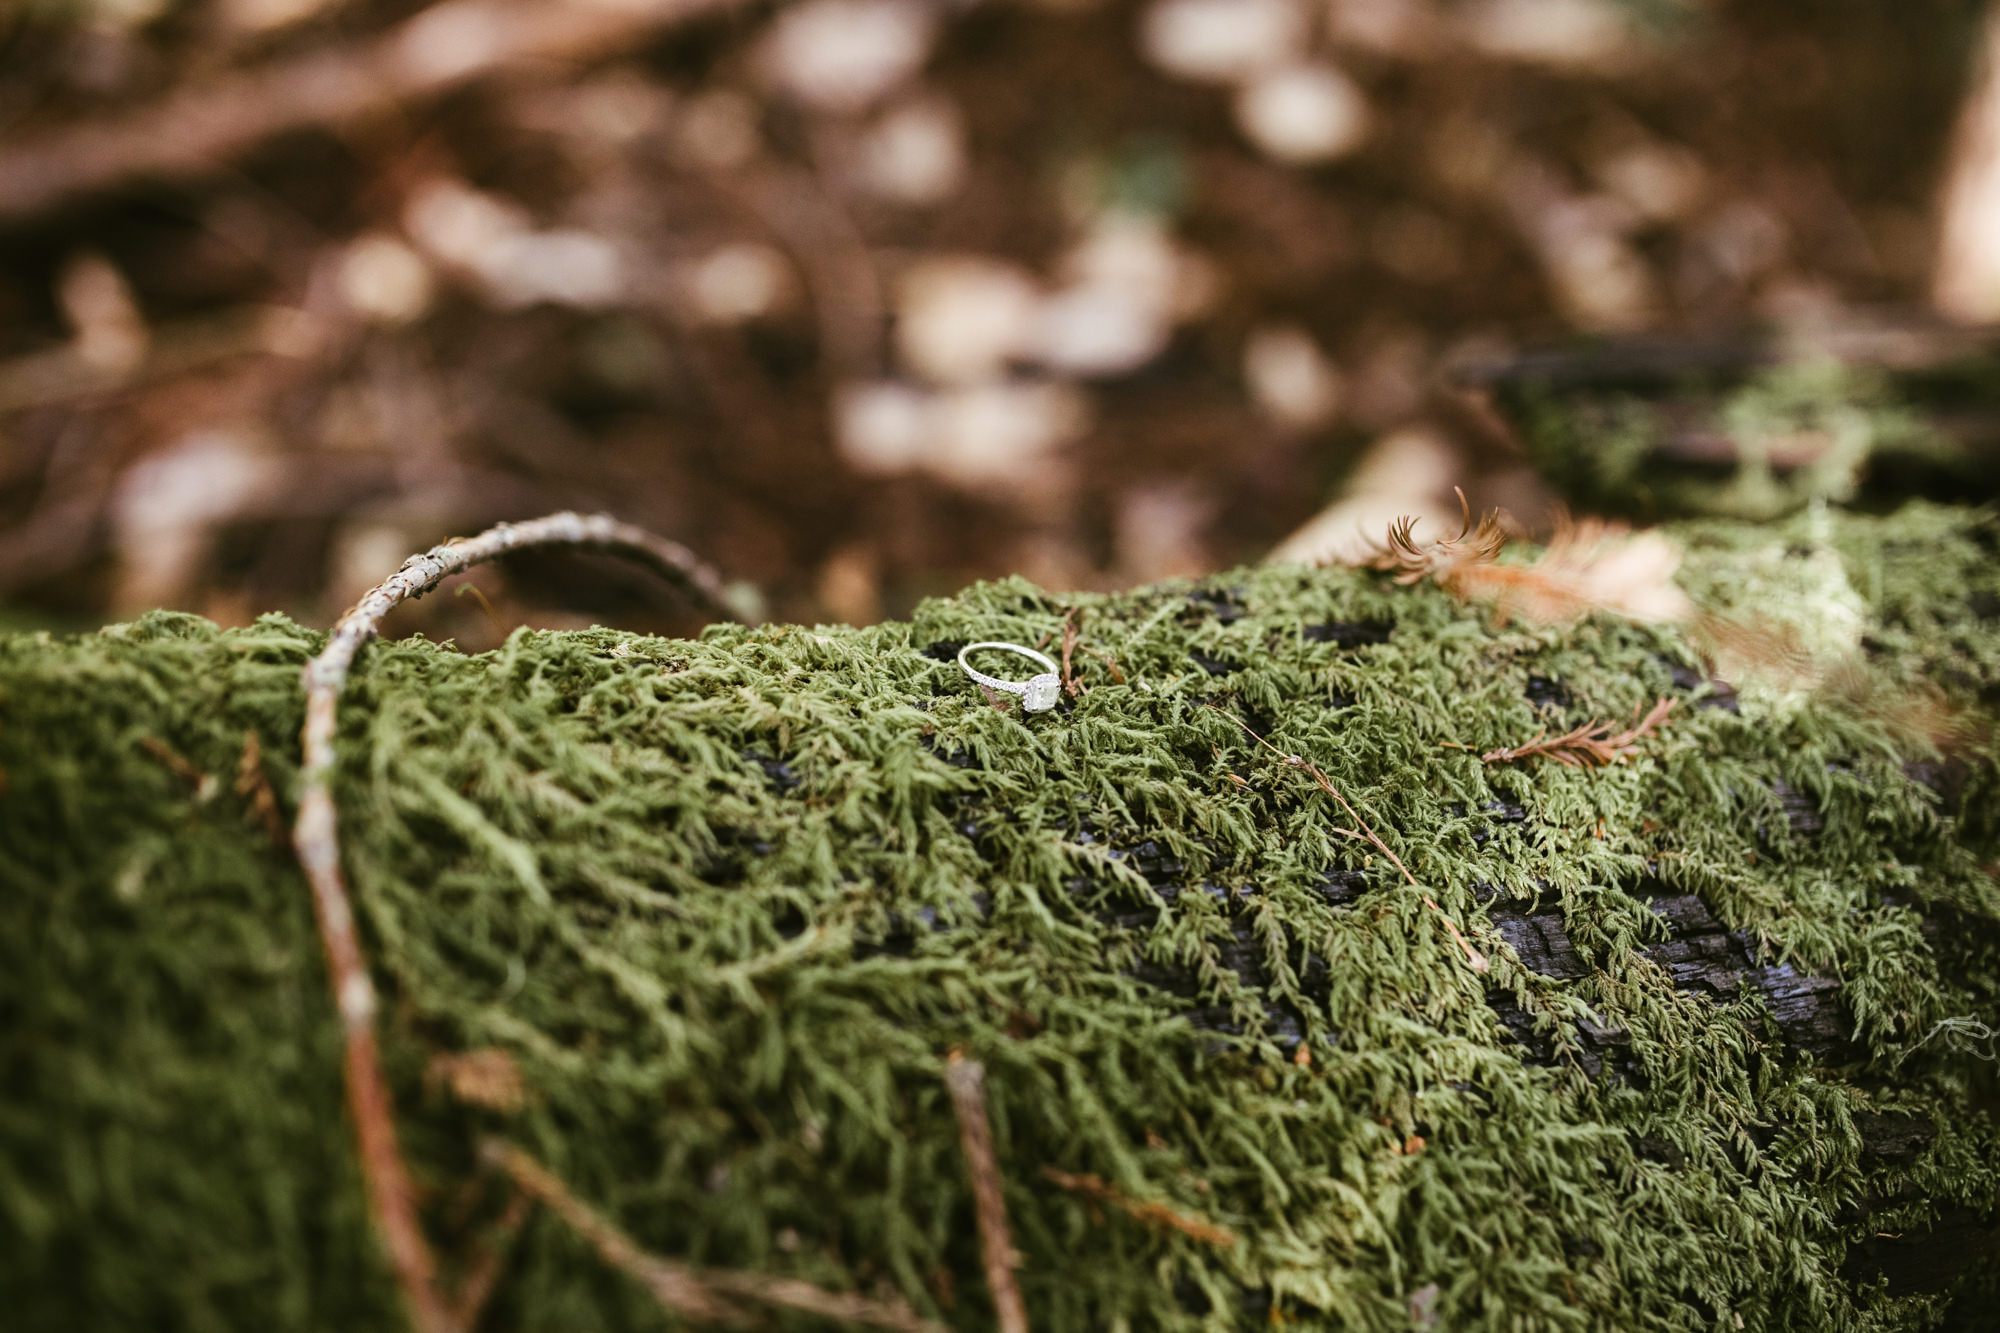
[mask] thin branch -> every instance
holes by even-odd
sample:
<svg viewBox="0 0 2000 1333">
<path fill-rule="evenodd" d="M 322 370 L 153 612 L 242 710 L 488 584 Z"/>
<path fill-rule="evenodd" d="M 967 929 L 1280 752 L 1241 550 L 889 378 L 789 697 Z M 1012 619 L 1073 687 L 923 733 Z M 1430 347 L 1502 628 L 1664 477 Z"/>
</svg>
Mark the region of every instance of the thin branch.
<svg viewBox="0 0 2000 1333">
<path fill-rule="evenodd" d="M 830 1291 L 803 1281 L 759 1274 L 701 1269 L 650 1254 L 604 1216 L 575 1196 L 559 1178 L 515 1145 L 492 1139 L 483 1144 L 482 1157 L 508 1175 L 523 1192 L 539 1201 L 590 1244 L 607 1263 L 639 1281 L 667 1311 L 695 1320 L 718 1321 L 740 1315 L 739 1303 L 750 1302 L 903 1333 L 945 1333 L 943 1326 L 923 1317 L 901 1302 L 875 1300 L 855 1294 Z"/>
<path fill-rule="evenodd" d="M 205 175 L 278 135 L 305 128 L 342 125 L 399 110 L 508 67 L 589 59 L 626 47 L 649 33 L 733 7 L 735 0 L 623 0 L 615 4 L 554 4 L 497 0 L 447 0 L 427 8 L 380 37 L 273 62 L 259 69 L 210 78 L 131 111 L 57 129 L 8 148 L 6 172 L 0 172 L 0 219 L 35 215 L 72 198 L 146 179 L 175 179 Z"/>
<path fill-rule="evenodd" d="M 1109 1182 L 1092 1173 L 1071 1174 L 1046 1165 L 1041 1168 L 1041 1174 L 1060 1188 L 1088 1199 L 1115 1207 L 1153 1229 L 1177 1232 L 1207 1244 L 1224 1248 L 1233 1246 L 1237 1239 L 1235 1233 L 1214 1223 L 1182 1213 L 1164 1204 L 1134 1199 Z"/>
<path fill-rule="evenodd" d="M 983 1065 L 954 1050 L 946 1062 L 945 1081 L 959 1125 L 961 1143 L 973 1189 L 985 1271 L 1000 1333 L 1027 1333 L 1028 1325 L 1024 1304 L 1014 1272 L 1021 1259 L 1012 1244 L 999 1170 L 993 1147 L 985 1099 Z"/>
<path fill-rule="evenodd" d="M 314 895 L 315 911 L 344 1040 L 344 1080 L 371 1212 L 417 1333 L 458 1333 L 438 1287 L 435 1260 L 418 1218 L 414 1192 L 400 1150 L 373 1024 L 376 1000 L 341 865 L 331 781 L 336 762 L 337 700 L 358 651 L 377 634 L 382 620 L 396 605 L 434 589 L 444 578 L 511 551 L 544 546 L 570 546 L 597 549 L 635 559 L 668 576 L 712 609 L 727 609 L 720 577 L 683 547 L 603 515 L 585 516 L 564 512 L 516 525 L 501 524 L 469 540 L 447 544 L 410 558 L 398 572 L 364 596 L 334 627 L 323 651 L 304 668 L 305 719 L 301 735 L 300 801 L 292 842 Z"/>
<path fill-rule="evenodd" d="M 1545 731 L 1519 746 L 1494 749 L 1480 755 L 1483 763 L 1515 762 L 1537 757 L 1546 757 L 1565 765 L 1582 768 L 1601 767 L 1638 753 L 1637 741 L 1656 730 L 1674 707 L 1675 700 L 1663 696 L 1630 727 L 1613 735 L 1609 722 L 1590 722 L 1558 736 L 1550 737 Z"/>
<path fill-rule="evenodd" d="M 1456 924 L 1420 885 L 1403 861 L 1359 814 L 1316 764 L 1300 756 L 1279 750 L 1240 719 L 1213 704 L 1203 704 L 1236 724 L 1247 735 L 1290 767 L 1303 771 L 1327 794 L 1337 802 L 1357 827 L 1353 829 L 1334 827 L 1333 832 L 1354 840 L 1367 842 L 1388 859 L 1403 876 L 1410 886 L 1418 889 L 1426 906 L 1438 916 L 1465 955 L 1469 966 L 1476 972 L 1487 972 L 1490 964 L 1483 953 L 1470 944 Z"/>
</svg>

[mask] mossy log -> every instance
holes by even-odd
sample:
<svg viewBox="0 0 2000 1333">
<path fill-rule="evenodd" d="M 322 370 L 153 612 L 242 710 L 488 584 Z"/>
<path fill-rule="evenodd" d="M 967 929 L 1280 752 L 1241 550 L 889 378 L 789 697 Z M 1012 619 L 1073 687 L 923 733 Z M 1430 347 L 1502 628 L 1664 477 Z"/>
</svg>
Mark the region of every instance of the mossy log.
<svg viewBox="0 0 2000 1333">
<path fill-rule="evenodd" d="M 1596 616 L 1564 629 L 1504 623 L 1437 590 L 1362 571 L 1261 568 L 1108 596 L 1056 597 L 1017 580 L 981 585 L 874 628 L 717 626 L 696 640 L 524 631 L 477 657 L 417 639 L 367 648 L 341 705 L 342 844 L 383 1004 L 378 1027 L 426 1223 L 451 1271 L 483 1263 L 511 1187 L 480 1164 L 483 1139 L 517 1143 L 654 1254 L 899 1298 L 955 1329 L 993 1325 L 945 1068 L 955 1050 L 981 1062 L 1021 1287 L 1035 1329 L 1902 1329 L 1996 1326 L 2000 1128 L 1991 1029 L 2000 1023 L 2000 816 L 1991 732 L 1971 725 L 2000 695 L 2000 524 L 1984 513 L 1919 506 L 1884 519 L 1811 512 L 1778 527 L 1687 526 L 1683 585 L 1713 613 L 1774 626 L 1868 690 L 1742 677 L 1723 686 L 1681 631 Z M 237 631 L 164 613 L 89 635 L 0 641 L 0 1307 L 9 1329 L 392 1329 L 402 1317 L 368 1222 L 341 1097 L 340 1043 L 305 884 L 281 835 L 297 773 L 302 666 L 323 638 L 278 616 Z M 681 1328 L 547 1211 L 504 1250 L 482 1329 Z M 967 640 L 1057 641 L 1070 620 L 1081 692 L 1038 717 L 993 707 L 952 662 Z M 1612 766 L 1484 762 L 1482 753 L 1593 719 L 1625 719 L 1664 695 L 1676 709 Z M 1924 713 L 1957 719 L 1949 754 L 1912 722 Z"/>
</svg>

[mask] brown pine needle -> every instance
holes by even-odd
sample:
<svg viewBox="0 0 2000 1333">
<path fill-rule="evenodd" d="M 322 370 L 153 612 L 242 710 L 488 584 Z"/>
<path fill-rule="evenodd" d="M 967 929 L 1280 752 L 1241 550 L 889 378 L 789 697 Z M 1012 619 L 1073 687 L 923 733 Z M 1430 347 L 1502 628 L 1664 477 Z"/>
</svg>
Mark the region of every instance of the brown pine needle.
<svg viewBox="0 0 2000 1333">
<path fill-rule="evenodd" d="M 1232 1247 L 1238 1238 L 1232 1231 L 1213 1223 L 1178 1211 L 1164 1204 L 1134 1199 L 1103 1178 L 1091 1173 L 1072 1174 L 1044 1164 L 1040 1173 L 1060 1188 L 1093 1201 L 1115 1207 L 1154 1230 L 1178 1232 L 1201 1242 L 1223 1248 Z"/>
<path fill-rule="evenodd" d="M 197 803 L 204 803 L 212 797 L 217 787 L 216 779 L 201 769 L 158 738 L 147 736 L 138 738 L 137 744 L 178 778 L 193 787 Z"/>
<path fill-rule="evenodd" d="M 260 738 L 254 729 L 246 730 L 233 790 L 248 801 L 252 815 L 275 845 L 283 848 L 287 842 L 284 821 L 278 802 L 263 765 Z"/>
<path fill-rule="evenodd" d="M 1676 701 L 1663 696 L 1629 728 L 1613 735 L 1609 722 L 1590 722 L 1561 735 L 1550 737 L 1545 731 L 1519 746 L 1494 749 L 1481 754 L 1482 763 L 1516 762 L 1537 757 L 1546 757 L 1565 765 L 1582 768 L 1603 767 L 1639 752 L 1638 740 L 1656 731 L 1671 711 Z"/>
<path fill-rule="evenodd" d="M 943 1327 L 895 1300 L 883 1301 L 825 1289 L 800 1280 L 746 1272 L 698 1268 L 648 1253 L 607 1218 L 575 1196 L 560 1178 L 518 1147 L 501 1140 L 487 1140 L 481 1152 L 486 1161 L 509 1176 L 523 1193 L 543 1204 L 591 1245 L 603 1260 L 637 1280 L 669 1311 L 696 1321 L 717 1322 L 739 1317 L 742 1302 L 802 1311 L 830 1319 L 907 1333 L 945 1333 Z"/>
<path fill-rule="evenodd" d="M 1064 692 L 1074 698 L 1078 697 L 1082 691 L 1082 687 L 1072 670 L 1072 662 L 1078 645 L 1080 612 L 1072 608 L 1065 615 L 1061 633 L 1060 676 Z"/>
<path fill-rule="evenodd" d="M 1409 885 L 1422 891 L 1418 882 L 1401 859 L 1361 817 L 1316 764 L 1298 755 L 1283 752 L 1259 735 L 1240 719 L 1213 704 L 1204 705 L 1228 718 L 1258 744 L 1275 755 L 1288 766 L 1305 772 L 1322 790 L 1336 801 L 1357 826 L 1353 829 L 1336 827 L 1332 830 L 1337 834 L 1354 840 L 1368 842 L 1397 868 Z M 1486 972 L 1489 967 L 1488 959 L 1467 940 L 1456 925 L 1427 892 L 1422 892 L 1423 900 L 1428 908 L 1436 913 L 1465 954 L 1469 966 L 1476 972 Z"/>
</svg>

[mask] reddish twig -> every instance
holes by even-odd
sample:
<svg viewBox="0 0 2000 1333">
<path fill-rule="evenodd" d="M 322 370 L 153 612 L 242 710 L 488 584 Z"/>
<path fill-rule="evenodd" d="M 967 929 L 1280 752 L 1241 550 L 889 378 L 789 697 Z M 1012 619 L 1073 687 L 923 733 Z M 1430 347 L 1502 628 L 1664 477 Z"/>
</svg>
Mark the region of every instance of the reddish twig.
<svg viewBox="0 0 2000 1333">
<path fill-rule="evenodd" d="M 1065 614 L 1062 630 L 1060 661 L 1060 675 L 1064 691 L 1074 699 L 1082 693 L 1080 683 L 1073 673 L 1072 662 L 1079 638 L 1079 612 L 1072 609 Z"/>
<path fill-rule="evenodd" d="M 638 1281 L 669 1311 L 694 1320 L 716 1321 L 737 1317 L 740 1303 L 755 1303 L 903 1333 L 945 1333 L 942 1326 L 918 1314 L 900 1301 L 884 1301 L 825 1289 L 803 1281 L 758 1274 L 702 1269 L 649 1254 L 605 1216 L 577 1198 L 559 1178 L 515 1145 L 489 1139 L 481 1153 L 489 1163 L 507 1174 L 524 1193 L 541 1202 L 592 1246 L 604 1261 Z"/>
<path fill-rule="evenodd" d="M 1548 737 L 1545 731 L 1522 745 L 1491 750 L 1480 755 L 1483 763 L 1515 762 L 1537 757 L 1546 757 L 1565 765 L 1584 768 L 1605 766 L 1640 752 L 1635 742 L 1657 729 L 1674 707 L 1675 700 L 1662 696 L 1650 710 L 1624 731 L 1612 734 L 1610 723 L 1591 722 L 1558 736 Z"/>
<path fill-rule="evenodd" d="M 412 1320 L 420 1333 L 457 1333 L 438 1288 L 435 1261 L 417 1215 L 414 1191 L 400 1153 L 388 1087 L 382 1072 L 373 1021 L 377 1004 L 340 861 L 331 779 L 336 762 L 337 700 L 354 659 L 395 605 L 433 590 L 444 578 L 511 551 L 548 545 L 593 548 L 635 559 L 668 576 L 712 609 L 728 610 L 721 579 L 683 547 L 603 515 L 585 516 L 564 512 L 517 525 L 501 524 L 471 539 L 439 546 L 407 560 L 399 571 L 363 597 L 334 627 L 323 650 L 304 668 L 305 719 L 301 735 L 300 801 L 292 842 L 314 895 L 315 911 L 344 1040 L 344 1079 L 370 1208 Z"/>
<path fill-rule="evenodd" d="M 1490 964 L 1484 954 L 1472 946 L 1454 922 L 1420 885 L 1403 861 L 1365 821 L 1317 765 L 1301 756 L 1281 751 L 1239 719 L 1213 704 L 1205 704 L 1211 709 L 1230 719 L 1258 744 L 1275 755 L 1288 766 L 1305 772 L 1323 791 L 1334 799 L 1355 823 L 1355 829 L 1336 827 L 1332 830 L 1341 836 L 1369 843 L 1395 866 L 1411 887 L 1418 889 L 1426 906 L 1438 916 L 1465 954 L 1469 966 L 1482 973 L 1488 970 Z"/>
<path fill-rule="evenodd" d="M 972 1187 L 985 1270 L 1000 1333 L 1028 1333 L 1025 1306 L 1013 1271 L 1021 1261 L 1012 1244 L 999 1169 L 994 1151 L 985 1100 L 983 1065 L 954 1050 L 947 1059 L 945 1082 L 959 1126 L 961 1142 Z"/>
<path fill-rule="evenodd" d="M 1238 1238 L 1233 1232 L 1216 1224 L 1180 1212 L 1161 1203 L 1136 1200 L 1093 1173 L 1072 1174 L 1044 1165 L 1040 1173 L 1060 1188 L 1096 1202 L 1107 1204 L 1124 1212 L 1153 1229 L 1177 1232 L 1207 1244 L 1225 1248 L 1233 1246 Z"/>
</svg>

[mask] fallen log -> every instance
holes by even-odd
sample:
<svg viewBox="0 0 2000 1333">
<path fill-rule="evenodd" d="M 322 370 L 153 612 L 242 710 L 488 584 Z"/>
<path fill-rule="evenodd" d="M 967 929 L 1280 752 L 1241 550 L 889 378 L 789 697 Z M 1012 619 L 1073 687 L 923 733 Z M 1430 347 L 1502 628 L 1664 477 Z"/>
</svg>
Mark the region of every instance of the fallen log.
<svg viewBox="0 0 2000 1333">
<path fill-rule="evenodd" d="M 1918 506 L 1883 519 L 1813 512 L 1782 525 L 1686 527 L 1688 592 L 1749 625 L 1763 615 L 1875 683 L 1871 691 L 1736 670 L 1727 689 L 1683 631 L 1594 615 L 1566 629 L 1504 623 L 1434 586 L 1356 570 L 1254 569 L 1107 596 L 1055 596 L 1017 580 L 981 585 L 874 628 L 717 625 L 697 640 L 522 631 L 488 655 L 409 638 L 362 648 L 339 709 L 332 788 L 402 1148 L 444 1289 L 479 1292 L 478 1328 L 661 1328 L 660 1290 L 689 1311 L 822 1310 L 986 1329 L 995 1321 L 969 1152 L 994 1176 L 1029 1327 L 1742 1329 L 1991 1327 L 2000 1190 L 1994 1027 L 2000 1025 L 2000 808 L 1988 711 L 2000 692 L 2000 524 L 1981 512 Z M 274 615 L 237 631 L 165 612 L 91 635 L 0 638 L 0 1302 L 19 1327 L 385 1328 L 402 1316 L 370 1218 L 342 1102 L 341 1039 L 303 875 L 270 830 L 298 799 L 303 666 L 325 637 Z M 955 664 L 966 642 L 1070 640 L 1063 702 L 1046 714 L 996 710 Z M 1665 720 L 1595 766 L 1482 758 L 1666 699 Z M 946 1072 L 977 1062 L 985 1125 L 965 1136 Z"/>
</svg>

